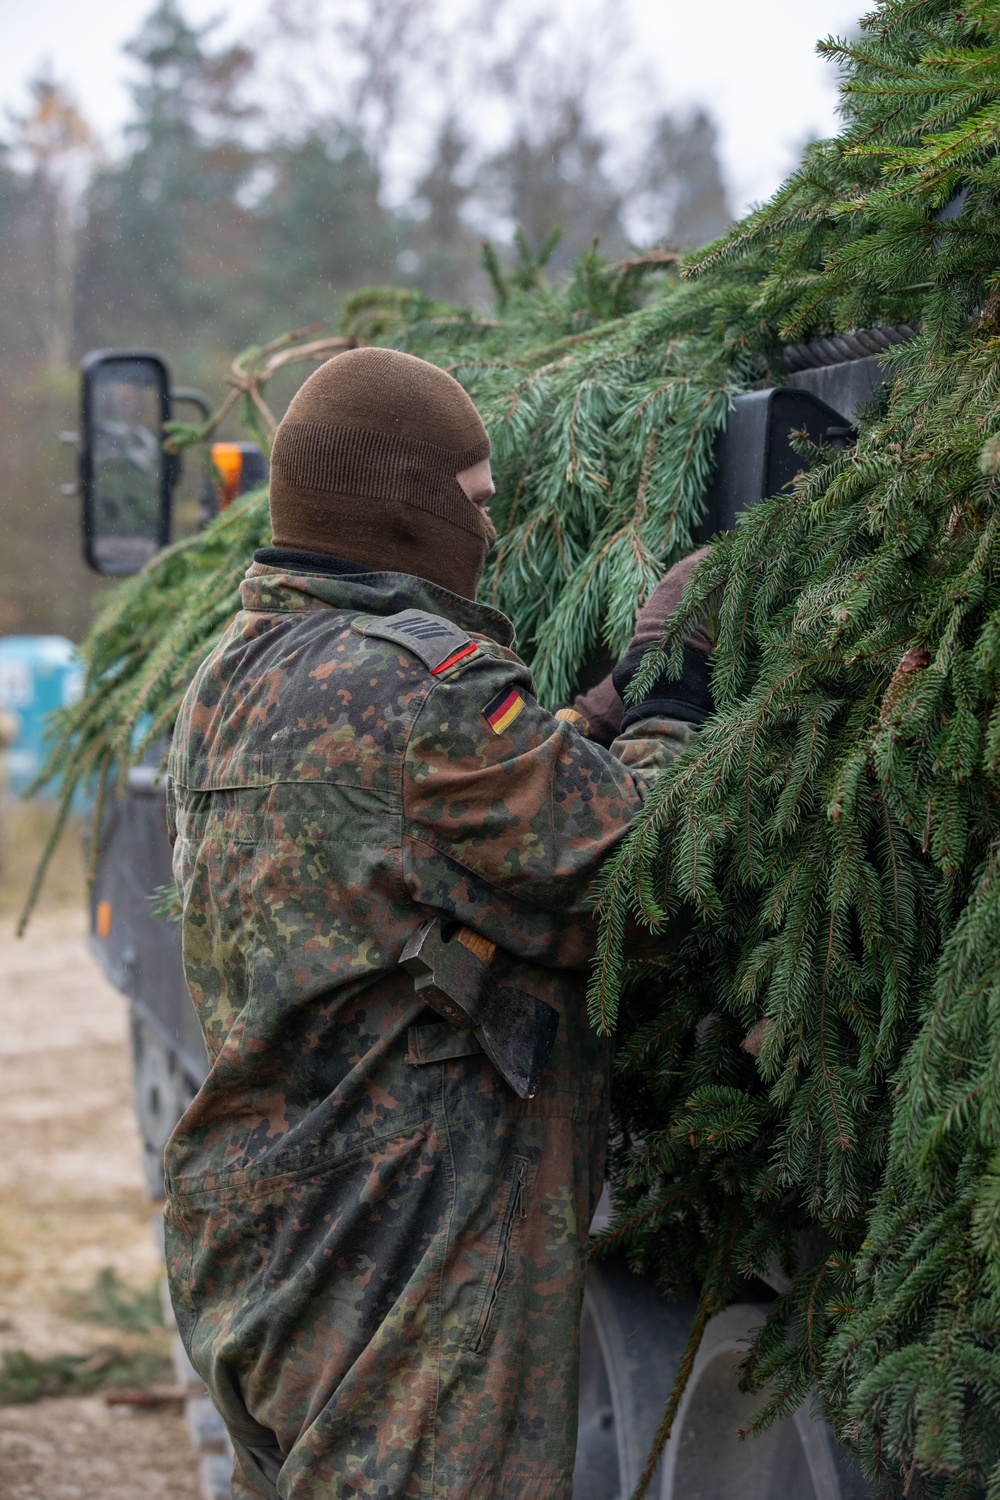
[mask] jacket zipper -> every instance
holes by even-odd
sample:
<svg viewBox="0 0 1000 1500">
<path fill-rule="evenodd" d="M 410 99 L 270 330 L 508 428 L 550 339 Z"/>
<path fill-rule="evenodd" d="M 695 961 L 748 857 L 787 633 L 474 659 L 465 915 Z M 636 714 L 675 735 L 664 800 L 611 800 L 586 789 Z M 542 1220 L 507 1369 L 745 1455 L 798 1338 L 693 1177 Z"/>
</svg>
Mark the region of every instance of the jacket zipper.
<svg viewBox="0 0 1000 1500">
<path fill-rule="evenodd" d="M 528 1158 L 516 1155 L 513 1160 L 513 1180 L 502 1224 L 495 1263 L 495 1272 L 489 1297 L 473 1347 L 474 1352 L 481 1352 L 491 1328 L 500 1291 L 507 1275 L 511 1242 L 516 1221 L 527 1217 L 527 1188 Z"/>
</svg>

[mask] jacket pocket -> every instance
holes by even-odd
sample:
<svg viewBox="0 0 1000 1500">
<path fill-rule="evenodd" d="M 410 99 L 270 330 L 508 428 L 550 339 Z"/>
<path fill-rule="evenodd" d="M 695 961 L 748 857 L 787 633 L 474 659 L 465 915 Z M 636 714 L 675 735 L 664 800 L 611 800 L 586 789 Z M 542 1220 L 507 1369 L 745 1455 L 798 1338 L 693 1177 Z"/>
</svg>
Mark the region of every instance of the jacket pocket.
<svg viewBox="0 0 1000 1500">
<path fill-rule="evenodd" d="M 512 1244 L 518 1223 L 527 1217 L 527 1185 L 530 1162 L 527 1156 L 516 1153 L 511 1160 L 510 1186 L 497 1240 L 491 1271 L 484 1286 L 477 1317 L 467 1346 L 472 1352 L 481 1353 L 487 1348 L 492 1333 L 495 1316 L 511 1271 Z"/>
<path fill-rule="evenodd" d="M 406 1060 L 407 1064 L 415 1066 L 445 1061 L 461 1057 L 483 1054 L 483 1049 L 471 1029 L 459 1028 L 447 1021 L 426 1024 L 413 1024 L 408 1028 Z"/>
</svg>

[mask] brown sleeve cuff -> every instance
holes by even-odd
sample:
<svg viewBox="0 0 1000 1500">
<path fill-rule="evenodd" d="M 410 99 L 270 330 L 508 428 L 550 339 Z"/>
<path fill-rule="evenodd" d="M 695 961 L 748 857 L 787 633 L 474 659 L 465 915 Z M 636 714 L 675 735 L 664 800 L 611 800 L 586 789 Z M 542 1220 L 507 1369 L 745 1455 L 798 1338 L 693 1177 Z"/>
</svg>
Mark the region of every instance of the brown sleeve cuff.
<svg viewBox="0 0 1000 1500">
<path fill-rule="evenodd" d="M 619 734 L 624 706 L 609 674 L 605 679 L 574 700 L 573 707 L 589 723 L 588 738 L 608 748 Z"/>
</svg>

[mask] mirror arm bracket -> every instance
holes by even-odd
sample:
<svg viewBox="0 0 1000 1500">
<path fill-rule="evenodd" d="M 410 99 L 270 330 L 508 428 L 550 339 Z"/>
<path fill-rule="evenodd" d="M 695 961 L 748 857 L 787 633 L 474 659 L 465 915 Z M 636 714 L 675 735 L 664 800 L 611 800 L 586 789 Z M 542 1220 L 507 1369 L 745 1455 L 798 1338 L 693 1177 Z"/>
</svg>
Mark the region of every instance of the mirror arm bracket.
<svg viewBox="0 0 1000 1500">
<path fill-rule="evenodd" d="M 170 402 L 172 407 L 175 402 L 184 402 L 195 406 L 200 410 L 203 421 L 207 421 L 211 415 L 212 407 L 209 398 L 202 392 L 196 388 L 190 387 L 175 387 L 170 390 Z"/>
</svg>

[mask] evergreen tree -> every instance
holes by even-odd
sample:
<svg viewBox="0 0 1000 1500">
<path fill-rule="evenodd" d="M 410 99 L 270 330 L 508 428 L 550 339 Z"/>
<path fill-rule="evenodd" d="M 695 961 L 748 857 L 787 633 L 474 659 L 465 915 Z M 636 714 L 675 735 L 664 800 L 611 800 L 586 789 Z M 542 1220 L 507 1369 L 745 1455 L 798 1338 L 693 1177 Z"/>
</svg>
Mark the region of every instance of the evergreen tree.
<svg viewBox="0 0 1000 1500">
<path fill-rule="evenodd" d="M 85 343 L 166 343 L 179 325 L 205 340 L 218 336 L 221 308 L 230 299 L 256 249 L 249 217 L 240 207 L 237 194 L 257 163 L 241 139 L 240 127 L 249 113 L 238 96 L 253 61 L 246 48 L 235 46 L 212 52 L 205 44 L 211 27 L 191 28 L 174 0 L 161 0 L 126 50 L 143 68 L 133 91 L 135 116 L 127 131 L 132 148 L 123 161 L 97 174 L 90 194 L 79 303 Z M 228 325 L 237 334 L 238 319 Z"/>
<path fill-rule="evenodd" d="M 274 331 L 279 320 L 329 317 L 332 300 L 349 288 L 392 273 L 406 230 L 406 222 L 380 205 L 380 168 L 354 132 L 336 121 L 317 122 L 295 138 L 271 137 L 259 128 L 252 146 L 245 126 L 255 122 L 256 109 L 243 101 L 256 61 L 245 47 L 210 48 L 211 26 L 191 28 L 173 0 L 161 0 L 127 50 L 143 68 L 133 90 L 135 115 L 128 132 L 129 154 L 97 175 L 89 195 L 79 312 L 86 344 L 160 343 L 177 357 L 179 335 L 188 360 L 204 367 L 222 349 Z"/>
<path fill-rule="evenodd" d="M 265 152 L 261 170 L 273 172 L 273 185 L 254 207 L 261 255 L 253 277 L 255 294 L 261 298 L 260 334 L 269 335 L 286 325 L 290 316 L 301 322 L 327 318 L 336 297 L 369 281 L 392 278 L 401 246 L 405 244 L 410 225 L 403 216 L 385 210 L 379 202 L 380 178 L 378 167 L 360 141 L 344 128 L 335 125 L 324 132 L 316 129 L 298 141 L 276 144 Z"/>
</svg>

